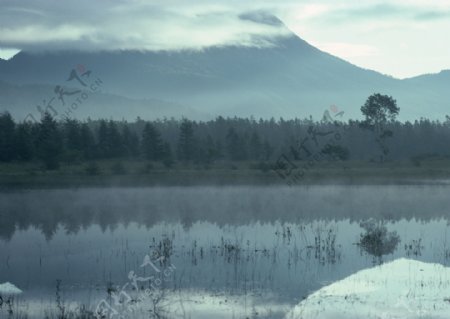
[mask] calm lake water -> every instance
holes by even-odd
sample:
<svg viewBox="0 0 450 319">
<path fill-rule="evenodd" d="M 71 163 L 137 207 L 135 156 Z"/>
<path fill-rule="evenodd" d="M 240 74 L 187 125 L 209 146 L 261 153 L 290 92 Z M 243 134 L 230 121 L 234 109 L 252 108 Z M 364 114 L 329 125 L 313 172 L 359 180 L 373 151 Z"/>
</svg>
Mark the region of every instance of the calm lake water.
<svg viewBox="0 0 450 319">
<path fill-rule="evenodd" d="M 164 315 L 177 318 L 283 318 L 289 310 L 314 291 L 365 268 L 402 257 L 446 265 L 450 263 L 450 228 L 448 222 L 450 202 L 450 186 L 441 185 L 401 186 L 392 185 L 281 187 L 178 187 L 78 189 L 56 190 L 25 190 L 0 193 L 0 283 L 11 282 L 24 292 L 15 298 L 12 308 L 15 317 L 27 314 L 29 318 L 56 317 L 62 312 L 78 312 L 82 306 L 94 312 L 103 299 L 102 310 L 107 303 L 118 316 L 151 318 Z M 372 218 L 374 225 L 400 240 L 391 249 L 378 253 L 359 244 L 368 231 L 361 223 Z M 0 317 L 9 317 L 5 303 L 0 310 Z"/>
</svg>

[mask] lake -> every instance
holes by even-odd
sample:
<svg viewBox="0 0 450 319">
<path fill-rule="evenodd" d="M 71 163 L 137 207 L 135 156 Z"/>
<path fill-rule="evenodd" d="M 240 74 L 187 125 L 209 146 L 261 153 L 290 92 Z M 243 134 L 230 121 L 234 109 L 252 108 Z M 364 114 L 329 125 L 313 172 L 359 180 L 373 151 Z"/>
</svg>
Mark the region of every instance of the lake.
<svg viewBox="0 0 450 319">
<path fill-rule="evenodd" d="M 0 283 L 11 282 L 23 291 L 8 304 L 4 302 L 0 310 L 0 317 L 23 318 L 89 317 L 95 310 L 106 317 L 143 318 L 283 318 L 293 307 L 319 289 L 364 269 L 403 257 L 448 266 L 450 259 L 450 238 L 448 221 L 450 202 L 450 185 L 326 185 L 287 187 L 178 187 L 57 189 L 39 190 L 16 190 L 0 193 Z"/>
</svg>

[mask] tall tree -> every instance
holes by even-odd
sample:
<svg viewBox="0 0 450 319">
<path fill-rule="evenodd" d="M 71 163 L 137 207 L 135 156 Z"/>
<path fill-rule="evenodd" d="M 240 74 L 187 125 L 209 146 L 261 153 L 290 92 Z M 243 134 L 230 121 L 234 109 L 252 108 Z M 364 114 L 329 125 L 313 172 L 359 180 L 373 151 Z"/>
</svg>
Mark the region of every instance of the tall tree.
<svg viewBox="0 0 450 319">
<path fill-rule="evenodd" d="M 268 159 L 269 161 L 274 152 L 274 149 L 270 144 L 266 138 L 263 143 L 263 151 L 262 149 L 263 155 L 263 159 L 267 161 Z"/>
<path fill-rule="evenodd" d="M 231 160 L 236 161 L 245 160 L 247 157 L 246 147 L 244 139 L 238 135 L 236 131 L 231 127 L 228 131 L 226 138 L 227 145 L 227 149 L 229 156 Z"/>
<path fill-rule="evenodd" d="M 374 128 L 379 129 L 379 126 L 384 125 L 390 121 L 394 121 L 400 110 L 396 103 L 396 100 L 391 97 L 392 96 L 384 95 L 377 93 L 368 97 L 365 103 L 361 108 L 361 112 L 365 117 L 365 125 L 376 127 Z"/>
<path fill-rule="evenodd" d="M 96 148 L 95 147 L 95 139 L 93 134 L 88 124 L 84 122 L 81 126 L 80 132 L 82 144 L 82 149 L 83 155 L 85 159 L 91 159 L 95 157 Z"/>
<path fill-rule="evenodd" d="M 37 152 L 38 156 L 44 163 L 46 168 L 50 170 L 56 169 L 59 167 L 59 163 L 63 148 L 62 137 L 60 132 L 58 129 L 57 123 L 48 112 L 45 112 L 41 120 L 39 127 L 39 133 L 37 141 Z"/>
<path fill-rule="evenodd" d="M 7 162 L 13 160 L 16 156 L 16 152 L 14 140 L 15 134 L 15 124 L 10 114 L 7 112 L 0 115 L 0 161 Z"/>
<path fill-rule="evenodd" d="M 180 125 L 180 130 L 178 142 L 178 158 L 183 161 L 189 161 L 194 159 L 196 147 L 194 135 L 193 123 L 185 119 L 184 119 Z"/>
<path fill-rule="evenodd" d="M 383 162 L 384 158 L 388 155 L 389 149 L 386 144 L 386 139 L 393 136 L 393 132 L 386 128 L 386 124 L 394 121 L 400 110 L 396 103 L 396 100 L 390 96 L 377 93 L 370 96 L 369 97 L 361 108 L 361 113 L 365 116 L 365 120 L 362 124 L 363 127 L 374 131 L 376 135 L 375 140 L 381 152 L 379 155 L 380 162 Z"/>
<path fill-rule="evenodd" d="M 81 136 L 80 125 L 78 121 L 74 119 L 67 118 L 63 123 L 64 140 L 64 144 L 65 148 L 64 157 L 65 161 L 70 162 L 80 161 L 83 157 L 82 148 L 82 141 Z"/>
<path fill-rule="evenodd" d="M 105 120 L 101 120 L 99 124 L 99 125 L 97 133 L 97 157 L 101 158 L 105 158 L 108 157 L 111 152 L 111 148 L 109 140 L 107 123 Z"/>
<path fill-rule="evenodd" d="M 123 155 L 124 155 L 124 149 L 121 135 L 117 125 L 114 121 L 110 120 L 108 123 L 108 129 L 107 127 L 108 137 L 108 143 L 110 147 L 110 152 L 109 156 L 112 157 L 119 157 Z"/>
<path fill-rule="evenodd" d="M 219 152 L 217 148 L 217 145 L 214 141 L 210 134 L 208 134 L 205 141 L 204 142 L 205 152 L 204 157 L 205 155 L 205 160 L 208 164 L 213 162 L 219 158 Z"/>
<path fill-rule="evenodd" d="M 259 160 L 261 159 L 262 151 L 262 144 L 260 140 L 260 138 L 257 132 L 253 132 L 251 137 L 250 140 L 249 147 L 250 155 L 251 159 L 255 160 Z"/>
<path fill-rule="evenodd" d="M 68 118 L 64 121 L 63 125 L 65 141 L 65 145 L 68 150 L 80 152 L 82 147 L 82 140 L 81 136 L 80 125 L 78 121 L 74 119 L 70 119 Z"/>
<path fill-rule="evenodd" d="M 144 155 L 146 159 L 154 161 L 158 161 L 163 159 L 164 155 L 164 145 L 160 134 L 156 128 L 150 123 L 146 123 L 143 131 L 142 138 L 142 150 Z"/>
<path fill-rule="evenodd" d="M 174 162 L 173 156 L 170 144 L 167 142 L 165 142 L 163 146 L 163 157 L 162 161 L 165 167 L 169 168 L 173 166 Z"/>
<path fill-rule="evenodd" d="M 123 126 L 122 135 L 122 139 L 125 150 L 125 152 L 126 156 L 131 157 L 137 157 L 139 154 L 139 139 L 136 133 L 136 132 L 131 130 L 128 125 Z"/>
<path fill-rule="evenodd" d="M 15 144 L 16 144 L 17 156 L 18 159 L 24 161 L 30 161 L 33 157 L 33 144 L 32 125 L 29 123 L 25 122 L 17 125 L 16 129 Z"/>
</svg>

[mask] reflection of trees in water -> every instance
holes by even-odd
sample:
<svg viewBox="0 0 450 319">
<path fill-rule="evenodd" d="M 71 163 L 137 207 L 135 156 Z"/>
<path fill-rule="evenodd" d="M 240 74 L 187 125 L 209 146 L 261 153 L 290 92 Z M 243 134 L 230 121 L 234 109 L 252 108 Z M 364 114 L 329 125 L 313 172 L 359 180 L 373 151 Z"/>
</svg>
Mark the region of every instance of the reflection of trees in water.
<svg viewBox="0 0 450 319">
<path fill-rule="evenodd" d="M 91 225 L 99 225 L 103 231 L 133 222 L 149 227 L 159 222 L 180 222 L 188 229 L 194 221 L 206 220 L 220 225 L 250 223 L 256 221 L 272 223 L 276 220 L 296 223 L 317 220 L 338 220 L 350 218 L 350 222 L 359 221 L 371 217 L 393 220 L 416 218 L 424 220 L 415 214 L 411 208 L 403 209 L 394 203 L 390 206 L 395 213 L 384 215 L 381 211 L 377 213 L 372 210 L 360 210 L 354 206 L 350 211 L 345 199 L 332 187 L 291 189 L 254 186 L 250 187 L 217 188 L 211 187 L 162 188 L 98 189 L 27 191 L 16 191 L 8 193 L 0 193 L 0 238 L 7 239 L 11 238 L 16 229 L 38 228 L 50 240 L 60 226 L 68 233 L 75 233 Z M 431 210 L 427 218 L 442 218 L 443 210 Z M 369 200 L 371 189 L 353 195 Z M 289 232 L 287 228 L 281 235 L 289 243 Z M 423 211 L 420 205 L 410 204 L 410 206 L 418 206 L 417 211 Z M 355 192 L 353 188 L 344 189 L 349 192 Z M 319 202 L 324 197 L 328 200 Z"/>
<path fill-rule="evenodd" d="M 386 225 L 385 226 L 386 222 L 371 219 L 361 223 L 361 227 L 366 231 L 360 235 L 361 237 L 359 243 L 360 247 L 367 253 L 375 257 L 381 264 L 382 260 L 382 256 L 393 253 L 397 249 L 400 239 L 396 231 L 388 232 Z"/>
<path fill-rule="evenodd" d="M 7 218 L 7 216 L 5 212 L 0 212 L 0 239 L 7 240 L 9 240 L 13 235 L 16 229 L 16 224 L 14 220 L 12 219 Z"/>
</svg>

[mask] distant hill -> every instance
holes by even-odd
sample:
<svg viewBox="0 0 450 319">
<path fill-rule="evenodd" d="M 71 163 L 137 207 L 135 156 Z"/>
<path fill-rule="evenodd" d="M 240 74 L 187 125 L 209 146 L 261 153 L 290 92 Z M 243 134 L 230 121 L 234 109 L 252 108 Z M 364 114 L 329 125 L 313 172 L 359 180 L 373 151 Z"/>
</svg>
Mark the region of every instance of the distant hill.
<svg viewBox="0 0 450 319">
<path fill-rule="evenodd" d="M 165 116 L 178 118 L 184 114 L 192 114 L 196 117 L 205 117 L 193 110 L 175 103 L 171 103 L 155 99 L 132 99 L 106 93 L 93 93 L 86 91 L 88 94 L 86 99 L 79 103 L 70 112 L 71 102 L 67 101 L 66 106 L 56 100 L 51 104 L 53 108 L 47 107 L 43 107 L 43 101 L 49 101 L 54 95 L 54 86 L 40 84 L 38 85 L 15 85 L 0 81 L 0 112 L 9 111 L 16 119 L 23 119 L 30 115 L 35 119 L 39 121 L 41 115 L 36 106 L 40 105 L 42 110 L 46 110 L 59 119 L 63 119 L 65 114 L 71 117 L 82 119 L 93 118 L 91 119 L 100 118 L 129 119 L 134 120 L 139 116 L 142 118 L 161 118 Z M 73 91 L 78 88 L 67 88 L 68 91 Z"/>
<path fill-rule="evenodd" d="M 135 116 L 137 112 L 145 116 L 159 116 L 163 113 L 172 114 L 175 109 L 182 110 L 182 115 L 193 118 L 207 118 L 219 115 L 229 116 L 282 117 L 321 117 L 325 109 L 334 104 L 344 111 L 347 118 L 355 118 L 360 116 L 359 108 L 370 94 L 377 92 L 394 95 L 401 109 L 400 118 L 409 120 L 423 117 L 443 119 L 449 111 L 450 71 L 401 80 L 359 67 L 317 49 L 292 33 L 287 36 L 271 39 L 272 46 L 259 48 L 233 46 L 213 47 L 200 51 L 183 51 L 139 52 L 135 51 L 83 52 L 72 51 L 36 53 L 21 52 L 8 61 L 0 61 L 0 80 L 18 85 L 29 84 L 28 102 L 34 99 L 30 89 L 36 85 L 69 85 L 66 81 L 71 68 L 81 63 L 104 81 L 103 92 L 113 95 L 99 97 L 98 105 L 92 105 L 89 115 L 118 118 Z M 158 113 L 148 105 L 156 103 L 143 102 L 142 98 L 181 106 L 162 108 Z M 23 107 L 22 97 L 9 94 L 9 107 Z M 281 22 L 273 18 L 258 21 L 286 28 Z M 123 112 L 122 108 L 129 108 L 131 112 Z M 111 104 L 107 109 L 104 104 Z"/>
</svg>

